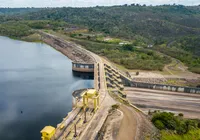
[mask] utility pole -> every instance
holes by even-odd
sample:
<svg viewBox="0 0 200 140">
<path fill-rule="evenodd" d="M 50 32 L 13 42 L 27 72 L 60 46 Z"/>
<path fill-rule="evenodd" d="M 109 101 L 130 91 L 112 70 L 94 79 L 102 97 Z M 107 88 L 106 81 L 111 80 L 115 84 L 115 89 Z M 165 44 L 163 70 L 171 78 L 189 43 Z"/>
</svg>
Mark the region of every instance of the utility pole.
<svg viewBox="0 0 200 140">
<path fill-rule="evenodd" d="M 86 123 L 87 122 L 86 117 L 86 106 L 84 109 L 84 123 Z"/>
<path fill-rule="evenodd" d="M 74 137 L 77 137 L 76 126 L 75 122 L 74 125 L 75 132 Z"/>
</svg>

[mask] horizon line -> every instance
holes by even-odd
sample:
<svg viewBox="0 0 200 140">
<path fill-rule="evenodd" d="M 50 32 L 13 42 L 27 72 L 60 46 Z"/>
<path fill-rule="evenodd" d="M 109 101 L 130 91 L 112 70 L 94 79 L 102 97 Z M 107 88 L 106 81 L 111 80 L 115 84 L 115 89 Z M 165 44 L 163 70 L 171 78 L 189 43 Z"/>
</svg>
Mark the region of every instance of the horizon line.
<svg viewBox="0 0 200 140">
<path fill-rule="evenodd" d="M 120 4 L 118 5 L 104 5 L 88 6 L 81 6 L 83 7 L 77 6 L 59 6 L 55 7 L 51 6 L 45 6 L 41 7 L 37 6 L 30 7 L 32 6 L 28 7 L 24 6 L 20 7 L 5 7 L 7 6 L 1 7 L 0 5 L 0 8 L 12 8 L 10 9 L 14 8 L 12 9 L 17 8 L 88 8 L 103 7 L 112 7 L 117 6 L 115 7 L 120 6 L 134 6 L 131 4 Z M 135 4 L 136 7 L 137 5 L 138 4 L 138 6 L 145 7 L 143 6 L 149 7 L 164 6 L 183 6 L 187 7 L 200 6 L 200 4 L 195 5 L 191 5 L 177 4 L 176 3 L 172 4 L 159 4 L 157 5 L 147 4 L 132 3 Z"/>
</svg>

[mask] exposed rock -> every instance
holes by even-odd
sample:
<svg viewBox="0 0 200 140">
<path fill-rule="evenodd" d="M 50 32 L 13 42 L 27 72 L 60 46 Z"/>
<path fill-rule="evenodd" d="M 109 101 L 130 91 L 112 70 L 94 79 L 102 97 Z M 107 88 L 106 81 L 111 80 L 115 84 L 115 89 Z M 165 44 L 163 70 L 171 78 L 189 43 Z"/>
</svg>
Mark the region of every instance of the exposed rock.
<svg viewBox="0 0 200 140">
<path fill-rule="evenodd" d="M 85 51 L 79 46 L 78 45 L 68 41 L 60 39 L 55 36 L 42 32 L 39 33 L 42 35 L 42 39 L 43 41 L 51 46 L 65 55 L 70 59 L 73 61 L 77 62 L 92 63 L 94 62 L 93 58 Z"/>
</svg>

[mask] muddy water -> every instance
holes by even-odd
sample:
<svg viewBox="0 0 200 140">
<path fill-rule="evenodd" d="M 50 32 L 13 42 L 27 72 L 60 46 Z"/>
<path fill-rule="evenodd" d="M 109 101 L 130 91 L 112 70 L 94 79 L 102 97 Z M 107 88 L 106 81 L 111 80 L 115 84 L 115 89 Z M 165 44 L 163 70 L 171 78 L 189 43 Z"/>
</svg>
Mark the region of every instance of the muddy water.
<svg viewBox="0 0 200 140">
<path fill-rule="evenodd" d="M 40 130 L 46 125 L 56 126 L 66 115 L 72 108 L 72 98 L 71 93 L 75 90 L 81 88 L 89 88 L 93 87 L 93 80 L 85 79 L 78 77 L 72 73 L 71 61 L 66 57 L 45 44 L 37 43 L 31 43 L 14 40 L 4 37 L 0 37 L 0 140 L 40 140 Z"/>
</svg>

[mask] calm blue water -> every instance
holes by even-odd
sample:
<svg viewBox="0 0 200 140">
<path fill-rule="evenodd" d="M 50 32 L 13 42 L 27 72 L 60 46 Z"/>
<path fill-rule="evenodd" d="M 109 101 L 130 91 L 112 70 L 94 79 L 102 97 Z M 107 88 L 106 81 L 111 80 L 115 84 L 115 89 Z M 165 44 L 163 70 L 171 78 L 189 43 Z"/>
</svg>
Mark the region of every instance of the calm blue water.
<svg viewBox="0 0 200 140">
<path fill-rule="evenodd" d="M 52 48 L 45 44 L 37 43 L 31 43 L 14 40 L 4 37 L 0 37 L 0 140 L 40 140 L 40 131 L 44 126 L 49 125 L 56 126 L 56 124 L 60 123 L 62 119 L 72 109 L 72 98 L 71 94 L 74 90 L 82 88 L 89 88 L 93 87 L 93 80 L 87 80 L 76 77 L 72 74 L 71 61 L 66 57 Z"/>
</svg>

